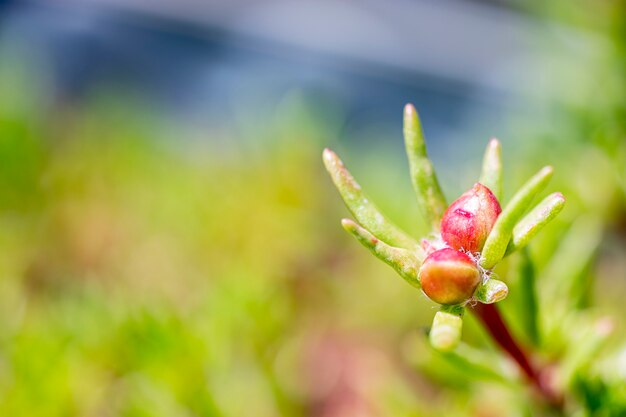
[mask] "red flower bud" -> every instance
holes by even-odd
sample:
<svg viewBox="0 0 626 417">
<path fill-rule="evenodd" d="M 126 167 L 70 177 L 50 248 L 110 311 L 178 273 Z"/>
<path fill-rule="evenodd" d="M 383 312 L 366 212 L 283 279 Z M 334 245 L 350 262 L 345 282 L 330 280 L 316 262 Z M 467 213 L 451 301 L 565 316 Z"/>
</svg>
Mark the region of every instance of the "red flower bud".
<svg viewBox="0 0 626 417">
<path fill-rule="evenodd" d="M 464 253 L 450 248 L 444 248 L 431 253 L 424 261 L 420 269 L 419 277 L 422 289 L 427 296 L 432 300 L 440 304 L 450 305 L 463 303 L 471 298 L 481 280 L 481 275 L 479 269 L 471 258 Z"/>
<path fill-rule="evenodd" d="M 448 207 L 442 218 L 441 229 L 441 237 L 451 248 L 473 252 L 477 252 L 481 250 L 497 218 L 502 211 L 498 200 L 490 190 L 480 183 L 476 183 L 473 188 L 462 195 Z"/>
</svg>

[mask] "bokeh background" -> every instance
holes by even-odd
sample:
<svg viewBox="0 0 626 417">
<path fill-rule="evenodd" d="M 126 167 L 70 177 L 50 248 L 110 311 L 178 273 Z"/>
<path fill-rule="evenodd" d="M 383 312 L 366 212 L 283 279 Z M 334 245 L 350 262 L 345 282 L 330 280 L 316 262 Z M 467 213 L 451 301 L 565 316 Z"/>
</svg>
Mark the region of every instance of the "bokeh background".
<svg viewBox="0 0 626 417">
<path fill-rule="evenodd" d="M 523 386 L 503 380 L 497 369 L 513 369 L 470 316 L 465 322 L 466 355 L 489 364 L 477 368 L 457 356 L 452 362 L 429 349 L 424 338 L 436 307 L 341 231 L 339 219 L 348 215 L 323 168 L 320 151 L 328 145 L 338 152 L 370 195 L 393 220 L 418 237 L 426 231 L 412 194 L 402 142 L 402 106 L 412 101 L 422 117 L 429 150 L 448 198 L 453 199 L 474 183 L 488 137 L 499 137 L 504 147 L 506 198 L 541 165 L 554 164 L 557 173 L 548 191 L 562 191 L 569 201 L 563 213 L 530 247 L 537 268 L 539 301 L 548 306 L 567 296 L 578 310 L 612 320 L 613 336 L 586 367 L 618 386 L 626 381 L 625 309 L 626 283 L 626 1 L 407 0 L 382 1 L 121 0 L 0 1 L 0 414 L 4 416 L 258 416 L 524 416 Z M 513 290 L 503 307 L 520 339 L 528 338 L 515 313 L 516 260 L 512 258 L 498 272 Z M 582 322 L 545 316 L 545 335 L 564 329 L 574 334 Z M 626 403 L 623 389 L 603 396 L 583 390 L 588 402 Z M 548 344 L 555 359 L 572 339 L 553 337 Z"/>
</svg>

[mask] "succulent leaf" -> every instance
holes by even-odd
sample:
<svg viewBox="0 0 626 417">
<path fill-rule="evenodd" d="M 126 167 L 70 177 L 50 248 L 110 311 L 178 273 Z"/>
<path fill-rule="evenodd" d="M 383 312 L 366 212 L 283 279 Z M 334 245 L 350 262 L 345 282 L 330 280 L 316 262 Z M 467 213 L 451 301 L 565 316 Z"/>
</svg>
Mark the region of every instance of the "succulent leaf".
<svg viewBox="0 0 626 417">
<path fill-rule="evenodd" d="M 504 209 L 498 218 L 485 243 L 479 263 L 484 269 L 491 269 L 503 258 L 512 235 L 515 226 L 526 210 L 535 196 L 544 188 L 551 177 L 553 172 L 553 167 L 547 166 L 542 169 L 524 184 L 520 190 L 516 193 Z"/>
<path fill-rule="evenodd" d="M 492 138 L 487 145 L 483 159 L 482 171 L 479 182 L 489 188 L 499 201 L 502 197 L 502 172 L 501 149 L 500 143 L 496 138 Z"/>
<path fill-rule="evenodd" d="M 464 308 L 459 306 L 442 306 L 441 310 L 435 314 L 429 335 L 429 339 L 432 347 L 440 351 L 447 352 L 455 349 L 459 343 L 462 331 L 462 319 L 464 312 Z"/>
<path fill-rule="evenodd" d="M 408 283 L 417 288 L 420 288 L 420 283 L 418 279 L 418 271 L 421 263 L 418 253 L 405 249 L 393 247 L 388 245 L 377 238 L 365 229 L 350 219 L 343 219 L 342 224 L 343 228 L 355 237 L 362 245 L 366 247 L 377 257 L 382 260 L 396 270 Z"/>
<path fill-rule="evenodd" d="M 537 235 L 542 228 L 558 215 L 563 208 L 565 203 L 565 199 L 563 195 L 557 192 L 550 195 L 543 200 L 530 212 L 521 220 L 516 225 L 513 230 L 513 234 L 510 242 L 507 248 L 507 254 L 514 252 L 527 245 L 531 239 Z"/>
<path fill-rule="evenodd" d="M 537 297 L 536 279 L 537 281 L 535 266 L 527 249 L 521 249 L 520 253 L 518 269 L 518 274 L 517 297 L 523 304 L 524 308 L 519 309 L 519 320 L 530 342 L 535 346 L 540 346 L 539 315 L 539 305 Z"/>
<path fill-rule="evenodd" d="M 485 282 L 480 284 L 477 289 L 474 296 L 479 302 L 486 304 L 491 304 L 505 299 L 508 294 L 508 289 L 507 285 L 503 282 L 499 280 L 490 278 Z"/>
<path fill-rule="evenodd" d="M 363 192 L 361 188 L 336 154 L 329 149 L 325 149 L 323 155 L 325 166 L 348 208 L 360 224 L 361 224 L 373 234 L 388 244 L 400 247 L 413 249 L 419 246 L 417 242 L 388 220 Z"/>
<path fill-rule="evenodd" d="M 412 183 L 417 196 L 418 204 L 424 217 L 430 224 L 433 230 L 438 230 L 440 225 L 441 218 L 446 208 L 446 202 L 437 179 L 433 165 L 428 157 L 425 144 L 421 125 L 418 114 L 412 104 L 406 104 L 404 111 L 404 134 L 406 151 L 408 158 Z"/>
</svg>

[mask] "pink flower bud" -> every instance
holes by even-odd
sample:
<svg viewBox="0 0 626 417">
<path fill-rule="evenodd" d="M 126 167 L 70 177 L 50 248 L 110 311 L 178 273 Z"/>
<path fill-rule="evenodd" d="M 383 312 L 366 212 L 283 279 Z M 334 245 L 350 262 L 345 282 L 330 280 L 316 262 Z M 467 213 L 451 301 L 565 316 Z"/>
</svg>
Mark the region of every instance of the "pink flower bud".
<svg viewBox="0 0 626 417">
<path fill-rule="evenodd" d="M 490 190 L 480 183 L 476 183 L 471 189 L 462 195 L 448 207 L 442 218 L 441 229 L 441 237 L 451 248 L 473 252 L 480 252 L 497 218 L 502 211 L 498 200 Z"/>
<path fill-rule="evenodd" d="M 424 261 L 420 269 L 419 277 L 422 289 L 427 296 L 432 300 L 440 304 L 450 305 L 463 303 L 471 298 L 481 280 L 480 271 L 472 259 L 464 253 L 450 248 L 444 248 L 431 253 Z"/>
</svg>

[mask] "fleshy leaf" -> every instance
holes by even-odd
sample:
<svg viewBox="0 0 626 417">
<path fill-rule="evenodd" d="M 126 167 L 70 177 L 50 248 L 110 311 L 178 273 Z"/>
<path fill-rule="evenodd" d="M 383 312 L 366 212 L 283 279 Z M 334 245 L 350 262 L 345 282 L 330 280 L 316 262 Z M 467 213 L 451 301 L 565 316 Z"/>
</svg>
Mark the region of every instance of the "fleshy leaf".
<svg viewBox="0 0 626 417">
<path fill-rule="evenodd" d="M 539 346 L 540 342 L 539 321 L 539 308 L 537 299 L 536 284 L 536 273 L 534 264 L 527 249 L 520 250 L 520 263 L 518 267 L 518 283 L 516 295 L 523 307 L 519 309 L 519 319 L 526 334 L 533 345 Z"/>
<path fill-rule="evenodd" d="M 502 172 L 501 149 L 500 143 L 496 138 L 492 138 L 487 145 L 483 159 L 482 171 L 479 182 L 491 190 L 491 191 L 499 201 L 502 197 Z"/>
<path fill-rule="evenodd" d="M 442 216 L 446 208 L 446 203 L 435 173 L 433 165 L 428 157 L 420 121 L 417 112 L 412 104 L 406 104 L 404 111 L 404 134 L 406 151 L 408 158 L 412 183 L 417 196 L 418 204 L 424 217 L 430 224 L 433 230 L 439 230 L 440 222 Z"/>
<path fill-rule="evenodd" d="M 421 288 L 418 278 L 418 272 L 421 262 L 417 253 L 404 249 L 390 246 L 378 239 L 365 229 L 350 219 L 342 219 L 342 227 L 351 234 L 362 244 L 366 247 L 377 257 L 382 260 L 396 270 L 408 283 L 417 288 Z"/>
<path fill-rule="evenodd" d="M 475 298 L 480 302 L 486 304 L 491 304 L 502 300 L 507 297 L 508 293 L 508 289 L 507 285 L 503 282 L 499 280 L 490 278 L 492 279 L 489 279 L 478 287 L 474 295 Z"/>
<path fill-rule="evenodd" d="M 479 263 L 484 269 L 491 269 L 503 258 L 512 235 L 515 226 L 526 210 L 537 193 L 538 193 L 544 188 L 551 177 L 553 172 L 553 167 L 547 166 L 542 169 L 523 185 L 521 189 L 516 193 L 504 209 L 498 218 L 485 243 Z"/>
<path fill-rule="evenodd" d="M 467 375 L 472 380 L 488 380 L 510 385 L 514 379 L 511 368 L 504 358 L 495 352 L 471 347 L 470 345 L 460 342 L 454 351 L 442 352 L 438 352 L 448 363 Z"/>
<path fill-rule="evenodd" d="M 540 230 L 560 213 L 563 208 L 565 203 L 565 199 L 562 194 L 557 192 L 550 195 L 543 200 L 514 227 L 512 237 L 507 249 L 507 254 L 514 252 L 527 245 L 530 240 L 537 235 Z"/>
<path fill-rule="evenodd" d="M 464 308 L 460 306 L 442 306 L 441 310 L 436 313 L 434 317 L 432 326 L 429 335 L 429 339 L 432 347 L 440 351 L 450 351 L 456 348 L 460 341 L 462 330 L 462 319 L 464 312 Z"/>
<path fill-rule="evenodd" d="M 391 245 L 412 249 L 419 246 L 417 242 L 388 220 L 363 192 L 361 188 L 336 154 L 329 149 L 325 149 L 323 155 L 325 166 L 348 208 L 355 217 L 359 223 L 380 239 Z"/>
<path fill-rule="evenodd" d="M 586 215 L 577 218 L 562 238 L 561 243 L 551 257 L 550 262 L 544 267 L 542 275 L 550 278 L 542 284 L 541 292 L 537 294 L 541 297 L 542 305 L 549 305 L 554 316 L 556 310 L 559 314 L 588 306 L 592 292 L 590 288 L 591 284 L 591 275 L 584 272 L 589 267 L 602 240 L 603 230 L 603 222 L 597 215 Z"/>
</svg>

